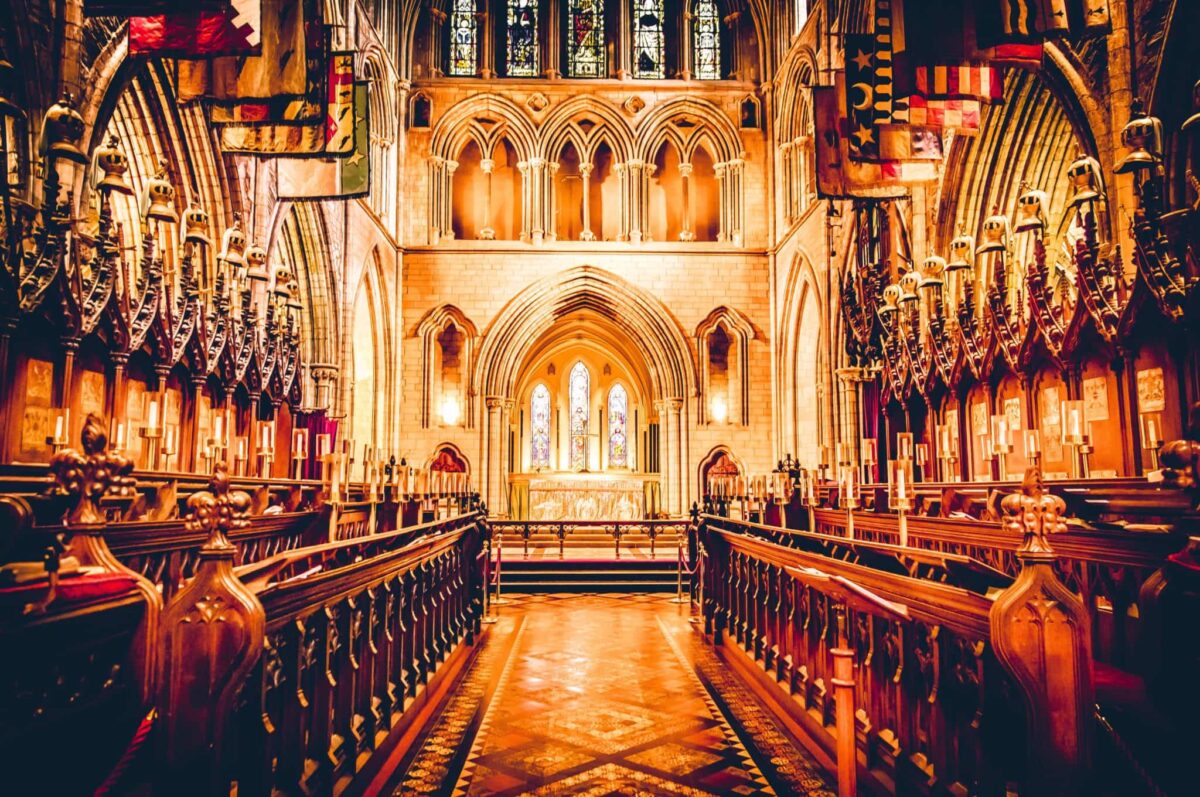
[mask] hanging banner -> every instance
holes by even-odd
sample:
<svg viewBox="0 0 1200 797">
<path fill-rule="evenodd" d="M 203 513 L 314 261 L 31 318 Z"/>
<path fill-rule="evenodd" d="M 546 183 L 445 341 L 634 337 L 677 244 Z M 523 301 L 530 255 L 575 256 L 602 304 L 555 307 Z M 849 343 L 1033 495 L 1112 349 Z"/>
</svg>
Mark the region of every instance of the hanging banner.
<svg viewBox="0 0 1200 797">
<path fill-rule="evenodd" d="M 353 152 L 347 157 L 319 159 L 280 158 L 276 160 L 276 193 L 279 200 L 306 200 L 347 199 L 366 196 L 370 188 L 369 92 L 367 81 L 355 82 Z"/>
</svg>

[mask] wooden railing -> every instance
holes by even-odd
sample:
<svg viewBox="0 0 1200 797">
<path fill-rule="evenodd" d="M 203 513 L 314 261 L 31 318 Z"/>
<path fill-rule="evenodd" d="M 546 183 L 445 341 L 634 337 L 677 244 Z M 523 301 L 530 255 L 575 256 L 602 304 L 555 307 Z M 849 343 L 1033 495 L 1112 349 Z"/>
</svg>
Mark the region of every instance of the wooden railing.
<svg viewBox="0 0 1200 797">
<path fill-rule="evenodd" d="M 648 538 L 652 559 L 654 555 L 658 538 L 666 534 L 685 535 L 690 523 L 684 520 L 649 519 L 623 521 L 594 520 L 553 521 L 495 520 L 490 523 L 494 531 L 508 538 L 520 539 L 523 547 L 523 557 L 528 558 L 529 542 L 534 535 L 546 534 L 551 535 L 558 541 L 559 557 L 563 559 L 566 540 L 575 532 L 592 531 L 611 535 L 615 558 L 619 559 L 621 555 L 621 541 L 634 533 Z"/>
<path fill-rule="evenodd" d="M 1100 486 L 1084 497 L 1075 482 L 1046 484 L 1047 493 L 1076 495 L 1066 506 L 1102 508 L 1109 518 L 1115 507 L 1135 503 L 1147 513 L 1152 505 L 1157 518 L 1172 517 L 1172 525 L 1149 528 L 1087 528 L 1075 518 L 1065 517 L 1066 530 L 1054 535 L 1055 571 L 1068 587 L 1082 597 L 1091 617 L 1095 659 L 1121 667 L 1130 668 L 1140 654 L 1141 590 L 1146 580 L 1162 566 L 1167 556 L 1183 548 L 1187 538 L 1180 520 L 1188 510 L 1188 497 L 1179 491 L 1130 480 L 1121 481 L 1119 492 L 1107 492 Z M 909 514 L 904 519 L 905 542 L 909 548 L 969 558 L 1014 578 L 1020 571 L 1017 555 L 1021 537 L 1005 531 L 1000 520 L 934 517 Z M 793 545 L 806 537 L 828 547 L 852 535 L 848 510 L 817 507 L 810 510 L 799 501 L 789 514 L 805 529 L 791 529 L 744 523 L 744 527 L 782 544 Z M 899 546 L 901 542 L 901 518 L 894 512 L 854 510 L 852 537 L 855 542 Z M 992 501 L 997 507 L 1004 496 L 1016 494 L 1020 486 L 1000 485 L 1005 491 Z M 734 515 L 741 511 L 735 503 Z M 1128 496 L 1138 495 L 1136 503 Z"/>
<path fill-rule="evenodd" d="M 1018 794 L 1082 794 L 1086 778 L 1088 734 L 1080 729 L 1092 721 L 1090 634 L 1083 604 L 1057 581 L 1047 557 L 1027 541 L 1019 555 L 1023 570 L 1015 581 L 970 557 L 895 550 L 894 546 L 866 543 L 847 547 L 818 537 L 711 516 L 701 516 L 703 611 L 706 629 L 742 671 L 764 683 L 766 693 L 819 748 L 831 766 L 841 746 L 841 785 L 845 789 L 847 757 L 872 793 L 1004 795 L 1013 785 Z M 1056 689 L 1048 689 L 1046 661 L 1053 661 Z M 1035 634 L 1026 616 L 1042 617 Z M 848 716 L 836 709 L 839 702 L 853 707 Z"/>
<path fill-rule="evenodd" d="M 0 760 L 13 793 L 90 793 L 99 786 L 119 794 L 152 788 L 163 794 L 341 793 L 350 781 L 364 784 L 427 706 L 430 687 L 448 679 L 451 666 L 461 666 L 483 612 L 488 533 L 480 511 L 445 516 L 475 499 L 426 496 L 400 502 L 384 491 L 369 502 L 349 490 L 338 503 L 322 503 L 298 512 L 261 511 L 263 493 L 237 490 L 221 471 L 204 490 L 188 488 L 185 519 L 111 522 L 113 504 L 141 494 L 123 458 L 106 450 L 99 418 L 85 423 L 83 453 L 64 451 L 52 466 L 59 496 L 45 497 L 45 483 L 0 497 L 0 563 L 24 562 L 11 572 L 32 574 L 32 580 L 0 588 L 0 647 L 24 652 L 0 661 Z M 402 504 L 409 513 L 438 516 L 434 522 L 402 528 Z M 66 513 L 55 525 L 43 522 L 54 505 Z M 73 750 L 71 767 L 61 766 L 63 744 Z"/>
<path fill-rule="evenodd" d="M 354 540 L 283 554 L 286 564 L 274 581 L 257 593 L 267 623 L 262 656 L 249 674 L 237 712 L 229 756 L 221 765 L 242 795 L 338 793 L 354 780 L 372 773 L 379 765 L 371 756 L 395 743 L 394 730 L 458 647 L 478 633 L 483 601 L 483 534 L 478 515 L 467 515 L 371 539 Z"/>
</svg>

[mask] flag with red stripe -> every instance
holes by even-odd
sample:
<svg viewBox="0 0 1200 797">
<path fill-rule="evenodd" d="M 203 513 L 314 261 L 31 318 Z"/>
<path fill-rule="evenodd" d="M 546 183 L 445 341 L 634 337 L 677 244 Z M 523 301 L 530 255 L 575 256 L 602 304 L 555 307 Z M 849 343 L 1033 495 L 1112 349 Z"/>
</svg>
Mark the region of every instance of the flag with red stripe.
<svg viewBox="0 0 1200 797">
<path fill-rule="evenodd" d="M 1000 101 L 1003 97 L 1003 77 L 1001 69 L 989 66 L 960 65 L 956 66 L 942 65 L 916 67 L 915 72 L 915 94 L 930 99 L 976 99 L 988 102 Z"/>
<path fill-rule="evenodd" d="M 201 3 L 198 7 L 147 16 L 134 16 L 130 18 L 128 40 L 130 54 L 193 58 L 230 55 L 243 56 L 260 54 L 262 42 L 261 0 L 227 0 L 219 3 Z"/>
</svg>

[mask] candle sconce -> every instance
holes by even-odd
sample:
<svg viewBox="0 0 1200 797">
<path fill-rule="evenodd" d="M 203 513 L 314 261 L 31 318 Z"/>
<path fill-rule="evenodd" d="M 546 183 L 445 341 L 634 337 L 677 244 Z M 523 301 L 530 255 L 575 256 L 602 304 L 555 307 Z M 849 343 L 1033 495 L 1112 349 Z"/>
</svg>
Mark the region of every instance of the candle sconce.
<svg viewBox="0 0 1200 797">
<path fill-rule="evenodd" d="M 1009 429 L 1007 416 L 1003 415 L 993 415 L 990 420 L 991 428 L 990 442 L 992 447 L 991 452 L 992 457 L 997 463 L 997 477 L 999 481 L 1007 481 L 1007 458 L 1013 451 L 1012 430 Z"/>
<path fill-rule="evenodd" d="M 292 460 L 293 478 L 300 481 L 304 476 L 304 466 L 308 458 L 308 445 L 309 433 L 307 429 L 293 430 L 291 458 Z"/>
<path fill-rule="evenodd" d="M 839 505 L 847 512 L 847 523 L 846 527 L 848 539 L 854 539 L 855 535 L 854 524 L 854 511 L 858 506 L 859 497 L 858 468 L 851 460 L 841 464 L 838 485 Z"/>
<path fill-rule="evenodd" d="M 1093 450 L 1089 425 L 1086 418 L 1083 401 L 1077 400 L 1070 400 L 1061 402 L 1060 416 L 1062 425 L 1062 436 L 1061 441 L 1063 446 L 1073 448 L 1076 452 L 1076 459 L 1078 474 L 1081 478 L 1086 479 L 1090 477 L 1090 456 Z"/>
<path fill-rule="evenodd" d="M 144 412 L 145 424 L 139 430 L 139 434 L 145 445 L 145 467 L 150 470 L 158 470 L 160 466 L 160 450 L 163 432 L 160 414 L 160 405 L 157 399 L 148 394 L 145 398 Z"/>
<path fill-rule="evenodd" d="M 889 508 L 898 513 L 898 522 L 899 544 L 905 548 L 908 544 L 907 514 L 913 509 L 913 463 L 911 459 L 899 458 L 889 461 Z"/>
<path fill-rule="evenodd" d="M 873 438 L 863 438 L 860 442 L 862 454 L 862 467 L 861 482 L 865 484 L 875 483 L 876 479 L 875 469 L 878 463 L 878 455 L 877 440 Z"/>
<path fill-rule="evenodd" d="M 949 424 L 938 427 L 938 456 L 942 466 L 942 473 L 941 477 L 943 481 L 952 482 L 959 481 L 958 467 L 958 457 L 959 441 L 956 435 L 952 434 L 954 430 Z"/>
<path fill-rule="evenodd" d="M 1039 467 L 1041 460 L 1041 444 L 1040 431 L 1036 429 L 1026 429 L 1023 436 L 1024 446 L 1024 454 L 1031 467 Z"/>
<path fill-rule="evenodd" d="M 55 426 L 53 434 L 46 438 L 46 444 L 51 447 L 53 455 L 58 455 L 70 442 L 70 408 L 63 408 L 55 415 Z"/>
<path fill-rule="evenodd" d="M 164 432 L 163 441 L 160 449 L 161 461 L 161 468 L 164 470 L 170 470 L 170 460 L 178 453 L 179 437 L 179 427 L 176 425 L 164 425 Z"/>
<path fill-rule="evenodd" d="M 1157 470 L 1159 466 L 1159 451 L 1164 443 L 1163 434 L 1162 415 L 1158 412 L 1145 412 L 1140 414 L 1140 432 L 1142 449 L 1147 453 L 1149 464 L 1149 470 Z"/>
</svg>

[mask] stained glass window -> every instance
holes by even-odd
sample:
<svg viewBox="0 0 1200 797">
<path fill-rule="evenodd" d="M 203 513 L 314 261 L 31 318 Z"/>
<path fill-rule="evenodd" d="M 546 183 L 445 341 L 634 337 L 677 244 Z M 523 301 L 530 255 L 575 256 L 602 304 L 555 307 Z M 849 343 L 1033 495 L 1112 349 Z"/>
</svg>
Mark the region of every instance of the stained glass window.
<svg viewBox="0 0 1200 797">
<path fill-rule="evenodd" d="M 633 69 L 635 78 L 665 78 L 664 58 L 665 50 L 663 0 L 634 0 L 634 49 Z"/>
<path fill-rule="evenodd" d="M 546 468 L 550 466 L 550 392 L 544 384 L 540 384 L 534 389 L 531 400 L 531 466 L 535 468 Z"/>
<path fill-rule="evenodd" d="M 605 55 L 605 43 L 604 4 L 603 0 L 571 0 L 567 23 L 568 67 L 570 77 L 602 77 L 606 76 Z"/>
<path fill-rule="evenodd" d="M 453 76 L 474 76 L 477 70 L 477 22 L 475 14 L 475 0 L 453 0 L 453 8 L 449 20 L 450 41 L 449 50 L 448 73 Z"/>
<path fill-rule="evenodd" d="M 590 374 L 585 365 L 580 361 L 572 369 L 569 380 L 569 396 L 571 436 L 570 461 L 573 470 L 585 470 L 588 465 L 588 443 L 590 412 Z"/>
<path fill-rule="evenodd" d="M 538 0 L 507 0 L 507 75 L 515 77 L 537 77 L 539 66 L 538 37 Z"/>
<path fill-rule="evenodd" d="M 720 38 L 720 14 L 715 0 L 696 0 L 693 7 L 693 44 L 695 77 L 704 80 L 716 80 L 721 78 Z"/>
<path fill-rule="evenodd" d="M 608 404 L 609 419 L 608 426 L 609 466 L 614 467 L 626 467 L 628 458 L 627 443 L 627 416 L 628 400 L 627 393 L 624 387 L 618 384 L 610 390 Z"/>
</svg>

